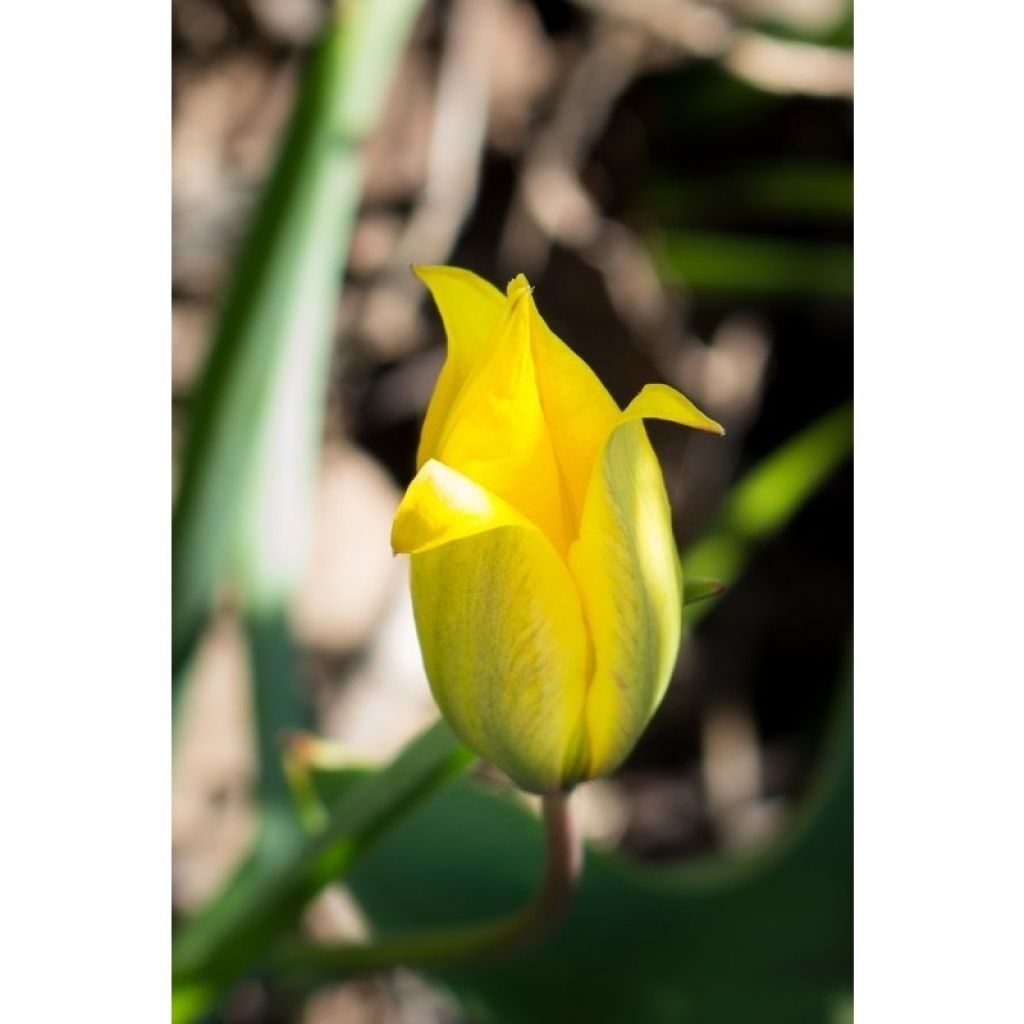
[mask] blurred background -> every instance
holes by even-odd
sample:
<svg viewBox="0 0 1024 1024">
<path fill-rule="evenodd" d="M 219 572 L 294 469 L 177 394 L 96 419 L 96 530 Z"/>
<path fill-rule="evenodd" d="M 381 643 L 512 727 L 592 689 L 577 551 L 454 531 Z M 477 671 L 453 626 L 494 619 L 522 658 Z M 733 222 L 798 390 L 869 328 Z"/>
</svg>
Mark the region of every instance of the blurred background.
<svg viewBox="0 0 1024 1024">
<path fill-rule="evenodd" d="M 273 759 L 297 729 L 330 739 L 344 755 L 382 763 L 437 716 L 421 667 L 409 601 L 406 562 L 389 553 L 390 518 L 412 473 L 420 423 L 445 351 L 439 319 L 409 263 L 456 263 L 499 285 L 525 271 L 548 324 L 591 365 L 621 405 L 651 380 L 672 383 L 728 429 L 724 441 L 654 423 L 648 429 L 662 461 L 685 571 L 726 582 L 725 594 L 686 609 L 689 628 L 670 691 L 650 728 L 620 772 L 580 790 L 584 828 L 595 846 L 652 866 L 755 851 L 785 835 L 820 777 L 845 691 L 852 608 L 851 380 L 852 376 L 852 14 L 847 0 L 435 0 L 407 6 L 407 27 L 378 61 L 381 108 L 359 120 L 356 185 L 336 202 L 338 235 L 317 242 L 325 220 L 313 210 L 301 232 L 288 227 L 289 190 L 267 188 L 291 122 L 293 153 L 301 150 L 302 84 L 335 8 L 318 0 L 175 0 L 173 7 L 173 368 L 176 605 L 179 551 L 191 551 L 208 579 L 199 616 L 184 616 L 176 702 L 173 901 L 179 925 L 211 899 L 254 841 L 263 796 L 273 805 Z M 249 985 L 221 1006 L 215 1019 L 420 1022 L 527 1018 L 469 1009 L 458 988 L 402 973 L 327 989 L 300 1003 L 282 1002 L 272 985 Z M 302 343 L 263 361 L 265 388 L 244 389 L 260 375 L 240 352 L 266 325 L 307 323 L 280 295 L 318 277 L 305 261 L 318 244 L 334 246 L 319 313 L 329 345 L 306 361 L 318 371 L 299 384 Z M 842 1020 L 850 894 L 839 884 L 825 932 L 834 940 L 822 998 L 747 1015 L 707 1009 L 691 1020 Z M 238 469 L 238 486 L 198 499 L 208 451 Z M 280 666 L 286 696 L 262 684 L 268 663 Z M 292 494 L 297 469 L 312 482 L 306 505 Z M 844 837 L 851 812 L 842 805 L 836 827 Z M 316 443 L 288 447 L 305 429 Z M 234 432 L 218 425 L 232 406 Z"/>
</svg>

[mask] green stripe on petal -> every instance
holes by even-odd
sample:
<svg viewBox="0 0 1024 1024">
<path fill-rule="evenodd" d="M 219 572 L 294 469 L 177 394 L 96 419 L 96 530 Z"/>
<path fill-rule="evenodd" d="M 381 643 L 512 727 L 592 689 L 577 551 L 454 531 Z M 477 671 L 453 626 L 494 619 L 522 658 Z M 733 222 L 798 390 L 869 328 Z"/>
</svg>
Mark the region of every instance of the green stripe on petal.
<svg viewBox="0 0 1024 1024">
<path fill-rule="evenodd" d="M 674 667 L 681 636 L 682 579 L 662 473 L 641 419 L 662 419 L 721 434 L 723 429 L 678 392 L 664 384 L 647 385 L 630 404 L 608 436 L 589 483 L 578 538 L 569 551 L 569 563 L 581 597 L 593 646 L 594 668 L 585 700 L 584 729 L 588 751 L 587 778 L 613 771 L 628 754 L 661 701 Z"/>
<path fill-rule="evenodd" d="M 576 760 L 585 689 L 587 645 L 579 599 L 567 568 L 546 538 L 533 528 L 501 527 L 415 554 L 411 560 L 411 586 L 418 634 L 431 691 L 448 723 L 468 746 L 507 773 L 518 786 L 538 794 L 562 788 L 565 783 L 565 765 Z"/>
<path fill-rule="evenodd" d="M 535 792 L 548 792 L 564 785 L 567 763 L 571 774 L 578 774 L 583 705 L 588 667 L 588 642 L 579 598 L 568 568 L 545 535 L 511 505 L 450 467 L 431 459 L 410 486 L 397 512 L 391 538 L 396 551 L 410 552 L 413 601 L 421 649 L 432 692 L 447 721 L 466 744 L 509 774 L 519 786 Z"/>
<path fill-rule="evenodd" d="M 569 561 L 585 610 L 594 649 L 594 671 L 588 687 L 584 717 L 589 753 L 586 778 L 612 771 L 630 751 L 661 700 L 669 680 L 679 646 L 681 623 L 681 581 L 671 525 L 671 517 L 659 464 L 641 421 L 627 421 L 612 431 L 592 477 L 583 514 L 580 536 L 570 551 Z"/>
</svg>

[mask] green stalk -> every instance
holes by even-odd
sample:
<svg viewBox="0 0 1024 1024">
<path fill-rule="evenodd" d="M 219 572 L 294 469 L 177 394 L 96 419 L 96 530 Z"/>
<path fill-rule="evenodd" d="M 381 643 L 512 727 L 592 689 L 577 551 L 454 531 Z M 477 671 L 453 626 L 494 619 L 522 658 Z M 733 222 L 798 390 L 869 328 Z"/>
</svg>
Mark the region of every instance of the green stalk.
<svg viewBox="0 0 1024 1024">
<path fill-rule="evenodd" d="M 296 652 L 287 621 L 288 605 L 305 560 L 338 293 L 362 187 L 365 142 L 372 131 L 422 0 L 354 0 L 338 5 L 305 68 L 293 116 L 236 262 L 207 362 L 193 398 L 173 521 L 172 673 L 174 702 L 178 703 L 195 642 L 204 627 L 216 585 L 229 575 L 242 608 L 251 655 L 256 742 L 259 766 L 259 832 L 249 856 L 212 904 L 187 925 L 175 942 L 176 971 L 195 980 L 175 988 L 175 1020 L 194 1018 L 261 954 L 280 928 L 290 925 L 308 898 L 349 866 L 397 814 L 466 762 L 451 740 L 437 733 L 425 760 L 414 751 L 402 767 L 360 787 L 319 844 L 305 845 L 282 772 L 279 745 L 283 731 L 307 724 Z"/>
<path fill-rule="evenodd" d="M 172 652 L 175 689 L 206 618 L 213 593 L 234 550 L 250 603 L 267 604 L 289 588 L 303 543 L 302 521 L 321 424 L 334 309 L 362 184 L 363 145 L 376 122 L 394 70 L 422 0 L 356 0 L 338 8 L 306 68 L 293 119 L 239 255 L 218 323 L 209 359 L 193 399 L 173 523 L 172 585 Z M 288 525 L 296 530 L 271 530 L 285 500 Z M 282 423 L 294 430 L 282 436 Z"/>
<path fill-rule="evenodd" d="M 543 880 L 533 900 L 519 913 L 495 921 L 423 932 L 364 944 L 294 945 L 281 951 L 273 965 L 286 977 L 306 983 L 402 966 L 417 969 L 437 968 L 464 964 L 508 954 L 535 942 L 563 917 L 569 909 L 581 869 L 582 849 L 579 833 L 572 819 L 568 793 L 556 793 L 543 797 L 543 812 L 546 858 Z"/>
<path fill-rule="evenodd" d="M 375 841 L 429 794 L 465 770 L 474 759 L 440 720 L 409 744 L 389 766 L 358 781 L 331 806 L 329 820 L 324 830 L 289 851 L 284 861 L 268 872 L 249 861 L 215 902 L 191 921 L 174 941 L 174 984 L 227 984 L 259 963 L 281 932 L 294 924 L 303 907 L 325 886 L 342 878 Z"/>
</svg>

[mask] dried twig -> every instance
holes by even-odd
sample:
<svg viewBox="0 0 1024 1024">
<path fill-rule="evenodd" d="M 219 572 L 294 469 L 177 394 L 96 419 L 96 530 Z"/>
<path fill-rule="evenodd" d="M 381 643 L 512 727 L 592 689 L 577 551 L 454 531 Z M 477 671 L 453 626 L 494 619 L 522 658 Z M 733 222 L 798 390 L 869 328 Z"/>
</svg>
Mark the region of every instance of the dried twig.
<svg viewBox="0 0 1024 1024">
<path fill-rule="evenodd" d="M 853 98 L 853 53 L 840 49 L 796 41 L 779 39 L 754 31 L 739 32 L 723 59 L 724 65 L 735 75 L 766 91 L 781 93 L 795 93 L 826 97 Z"/>
<path fill-rule="evenodd" d="M 805 42 L 780 39 L 744 27 L 736 17 L 719 8 L 684 0 L 576 0 L 577 4 L 606 17 L 644 29 L 653 38 L 688 56 L 718 57 L 730 72 L 758 88 L 772 92 L 850 98 L 853 90 L 853 57 L 849 51 Z"/>
<path fill-rule="evenodd" d="M 591 40 L 561 96 L 551 119 L 539 132 L 523 158 L 519 189 L 509 214 L 499 254 L 506 270 L 536 273 L 543 267 L 553 242 L 572 249 L 602 274 L 609 297 L 616 311 L 666 378 L 674 381 L 677 364 L 666 356 L 687 342 L 680 331 L 678 311 L 665 292 L 652 261 L 642 242 L 625 226 L 605 216 L 583 186 L 579 176 L 619 99 L 638 75 L 659 58 L 647 32 L 619 21 L 598 21 Z"/>
<path fill-rule="evenodd" d="M 576 0 L 577 4 L 607 18 L 619 21 L 644 30 L 651 36 L 693 56 L 704 57 L 719 56 L 727 47 L 731 38 L 733 23 L 728 13 L 719 8 L 686 0 Z"/>
<path fill-rule="evenodd" d="M 578 178 L 595 140 L 603 129 L 620 97 L 646 62 L 648 43 L 646 34 L 626 25 L 598 23 L 591 41 L 560 97 L 553 116 L 537 134 L 523 158 L 518 191 L 509 214 L 500 247 L 500 260 L 507 269 L 525 270 L 536 273 L 545 263 L 552 240 L 575 249 L 585 249 L 597 239 L 602 223 L 601 213 Z"/>
</svg>

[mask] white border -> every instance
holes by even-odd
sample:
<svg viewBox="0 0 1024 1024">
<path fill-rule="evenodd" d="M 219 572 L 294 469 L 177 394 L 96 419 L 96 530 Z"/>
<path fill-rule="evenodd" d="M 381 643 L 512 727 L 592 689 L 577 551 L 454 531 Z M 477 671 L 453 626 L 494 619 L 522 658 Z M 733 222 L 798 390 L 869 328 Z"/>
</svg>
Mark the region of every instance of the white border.
<svg viewBox="0 0 1024 1024">
<path fill-rule="evenodd" d="M 857 5 L 856 110 L 856 781 L 856 1005 L 858 1022 L 990 1022 L 1020 1018 L 1024 855 L 1022 815 L 1024 680 L 1022 667 L 1024 535 L 1022 396 L 1024 392 L 1021 236 L 1024 231 L 1020 51 L 1023 19 L 1018 5 L 862 4 Z"/>
<path fill-rule="evenodd" d="M 169 1018 L 170 792 L 169 650 L 170 428 L 168 385 L 170 370 L 170 5 L 124 0 L 114 3 L 12 4 L 3 11 L 4 58 L 0 63 L 0 240 L 2 306 L 0 566 L 5 603 L 0 714 L 0 829 L 0 935 L 4 951 L 3 1017 L 9 1020 L 159 1021 Z"/>
</svg>

